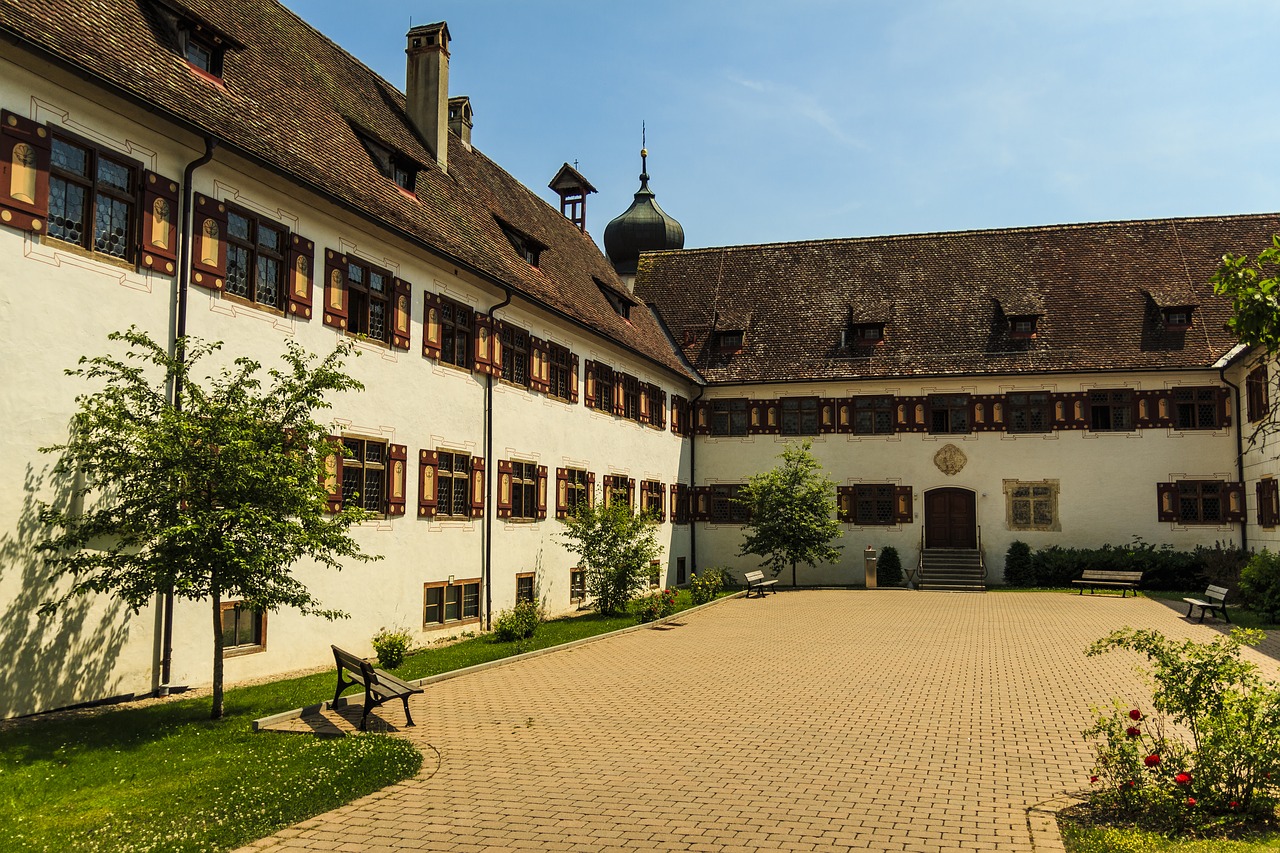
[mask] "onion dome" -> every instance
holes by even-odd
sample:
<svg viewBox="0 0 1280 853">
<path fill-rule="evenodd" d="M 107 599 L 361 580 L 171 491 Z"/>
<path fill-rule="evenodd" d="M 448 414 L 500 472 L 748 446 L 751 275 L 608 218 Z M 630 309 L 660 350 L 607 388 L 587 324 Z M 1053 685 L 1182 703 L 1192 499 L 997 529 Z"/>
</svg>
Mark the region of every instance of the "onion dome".
<svg viewBox="0 0 1280 853">
<path fill-rule="evenodd" d="M 648 185 L 647 162 L 647 149 L 641 149 L 642 171 L 639 177 L 641 184 L 630 207 L 622 214 L 607 224 L 604 233 L 604 244 L 607 255 L 620 275 L 635 275 L 639 253 L 646 251 L 681 249 L 684 245 L 684 234 L 682 226 L 659 207 Z"/>
</svg>

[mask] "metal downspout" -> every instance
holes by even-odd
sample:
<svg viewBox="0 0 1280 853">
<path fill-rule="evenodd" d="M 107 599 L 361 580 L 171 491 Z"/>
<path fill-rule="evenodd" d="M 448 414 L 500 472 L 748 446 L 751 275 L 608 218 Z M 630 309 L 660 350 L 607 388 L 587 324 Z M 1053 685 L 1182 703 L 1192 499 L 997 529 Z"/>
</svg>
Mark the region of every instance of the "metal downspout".
<svg viewBox="0 0 1280 853">
<path fill-rule="evenodd" d="M 179 258 L 177 280 L 177 313 L 175 335 L 175 357 L 179 364 L 185 363 L 185 348 L 181 342 L 186 335 L 189 276 L 193 236 L 192 191 L 192 181 L 195 170 L 211 161 L 218 143 L 214 137 L 205 136 L 205 152 L 185 167 L 182 181 L 183 189 L 180 214 L 182 224 L 179 245 Z M 162 631 L 161 686 L 167 690 L 171 676 L 174 593 L 171 584 L 164 594 Z M 180 412 L 182 408 L 183 381 L 180 373 L 174 381 L 172 402 L 174 409 Z"/>
<path fill-rule="evenodd" d="M 486 482 L 484 496 L 484 531 L 482 543 L 482 574 L 485 590 L 485 614 L 484 625 L 486 630 L 491 629 L 492 619 L 492 599 L 491 572 L 494 489 Z M 487 472 L 486 480 L 493 477 L 496 484 L 497 466 L 493 456 L 493 373 L 486 373 L 485 398 L 484 441 Z M 504 287 L 505 299 L 488 310 L 487 315 L 491 322 L 496 311 L 510 304 L 512 300 L 512 290 Z M 490 340 L 491 353 L 497 337 Z M 491 323 L 491 335 L 496 332 Z"/>
<path fill-rule="evenodd" d="M 1241 396 L 1239 387 L 1227 379 L 1225 375 L 1226 366 L 1219 368 L 1221 381 L 1232 389 L 1234 401 L 1236 442 L 1237 446 L 1237 456 L 1236 463 L 1238 478 L 1243 491 L 1245 482 L 1244 461 L 1243 426 L 1241 404 Z M 1242 551 L 1247 550 L 1248 534 L 1247 536 L 1248 518 L 1247 511 L 1241 524 L 1240 539 L 1240 547 Z"/>
<path fill-rule="evenodd" d="M 695 403 L 701 399 L 706 390 L 706 386 L 699 386 L 698 394 L 690 400 L 689 406 L 690 470 L 688 500 L 693 501 L 692 493 L 696 482 L 695 472 L 696 446 L 696 437 L 693 427 L 693 408 Z M 690 558 L 691 572 L 696 575 L 698 567 L 696 548 L 696 523 L 693 518 L 692 504 L 689 508 Z"/>
</svg>

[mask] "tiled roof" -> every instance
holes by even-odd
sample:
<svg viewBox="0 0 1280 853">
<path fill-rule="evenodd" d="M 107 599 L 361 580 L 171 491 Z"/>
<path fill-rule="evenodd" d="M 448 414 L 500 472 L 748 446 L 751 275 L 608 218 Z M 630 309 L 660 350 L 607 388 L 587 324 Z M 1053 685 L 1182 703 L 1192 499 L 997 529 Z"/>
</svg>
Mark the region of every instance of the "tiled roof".
<svg viewBox="0 0 1280 853">
<path fill-rule="evenodd" d="M 652 315 L 637 311 L 627 323 L 612 310 L 592 278 L 624 288 L 607 260 L 586 234 L 477 150 L 469 149 L 450 133 L 447 174 L 442 173 L 405 116 L 403 94 L 274 0 L 182 0 L 181 6 L 244 45 L 225 54 L 222 86 L 201 77 L 177 54 L 175 37 L 150 0 L 28 0 L 0 5 L 0 30 L 55 56 L 59 62 L 110 84 L 312 187 L 471 268 L 624 346 L 683 375 L 687 372 Z M 354 130 L 360 128 L 427 167 L 419 172 L 415 199 L 406 196 L 378 172 Z M 500 218 L 546 246 L 536 270 L 515 254 L 496 218 Z M 402 55 L 404 44 L 387 44 L 387 51 Z"/>
<path fill-rule="evenodd" d="M 1225 253 L 1257 254 L 1280 229 L 1280 214 L 1120 222 L 818 241 L 647 253 L 640 258 L 636 293 L 655 306 L 692 364 L 712 383 L 1036 372 L 1196 368 L 1210 366 L 1237 343 L 1225 327 L 1230 303 L 1214 295 L 1208 281 Z M 743 352 L 720 354 L 708 337 L 717 315 L 751 316 Z M 886 321 L 884 342 L 874 347 L 840 349 L 841 333 L 848 323 Z M 1193 328 L 1184 332 L 1163 330 L 1160 307 L 1196 305 Z M 1007 315 L 1039 314 L 1036 338 L 1021 341 L 1008 335 Z"/>
</svg>

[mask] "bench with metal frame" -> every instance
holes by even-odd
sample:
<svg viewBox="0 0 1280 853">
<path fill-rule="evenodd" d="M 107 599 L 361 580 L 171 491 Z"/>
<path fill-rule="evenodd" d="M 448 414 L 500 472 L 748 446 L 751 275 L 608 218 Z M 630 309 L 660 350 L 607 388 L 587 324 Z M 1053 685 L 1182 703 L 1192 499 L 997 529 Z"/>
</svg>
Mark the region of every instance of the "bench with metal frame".
<svg viewBox="0 0 1280 853">
<path fill-rule="evenodd" d="M 763 597 L 767 591 L 776 593 L 775 587 L 777 583 L 777 579 L 771 579 L 765 580 L 763 571 L 758 570 L 745 573 L 745 580 L 747 588 L 747 597 L 751 597 L 753 590 L 759 597 Z"/>
<path fill-rule="evenodd" d="M 1089 587 L 1091 596 L 1096 588 L 1119 588 L 1122 593 L 1122 598 L 1126 596 L 1128 590 L 1133 590 L 1136 596 L 1138 586 L 1144 573 L 1137 571 L 1084 570 L 1080 578 L 1072 580 L 1072 584 L 1080 587 L 1081 596 L 1085 587 Z"/>
<path fill-rule="evenodd" d="M 407 726 L 415 726 L 410 713 L 408 699 L 413 694 L 424 693 L 423 688 L 411 685 L 381 670 L 377 669 L 369 662 L 335 646 L 331 646 L 337 666 L 338 682 L 334 697 L 335 706 L 343 692 L 352 686 L 363 685 L 365 693 L 363 712 L 359 728 L 366 731 L 367 719 L 371 710 L 389 700 L 398 699 L 403 700 Z M 343 677 L 344 669 L 353 676 L 349 679 Z"/>
<path fill-rule="evenodd" d="M 1203 622 L 1206 614 L 1220 613 L 1223 620 L 1230 623 L 1229 617 L 1226 610 L 1225 599 L 1229 589 L 1223 587 L 1211 585 L 1206 589 L 1202 599 L 1192 598 L 1184 598 L 1183 601 L 1189 604 L 1187 618 L 1191 617 L 1195 609 L 1199 607 L 1200 613 L 1199 622 Z"/>
</svg>

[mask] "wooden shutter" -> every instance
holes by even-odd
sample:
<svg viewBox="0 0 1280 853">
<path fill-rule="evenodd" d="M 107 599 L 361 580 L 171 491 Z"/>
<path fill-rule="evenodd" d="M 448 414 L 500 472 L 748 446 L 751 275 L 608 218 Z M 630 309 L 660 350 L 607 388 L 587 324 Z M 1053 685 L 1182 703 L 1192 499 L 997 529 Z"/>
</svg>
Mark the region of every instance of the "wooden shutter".
<svg viewBox="0 0 1280 853">
<path fill-rule="evenodd" d="M 4 109 L 0 114 L 0 223 L 20 230 L 44 233 L 47 229 L 51 140 L 49 128 Z"/>
<path fill-rule="evenodd" d="M 418 517 L 423 518 L 430 518 L 436 516 L 438 509 L 438 471 L 439 463 L 437 451 L 429 450 L 420 450 Z"/>
<path fill-rule="evenodd" d="M 854 515 L 855 487 L 848 485 L 837 486 L 837 518 L 840 522 L 849 523 L 853 523 Z"/>
<path fill-rule="evenodd" d="M 1175 423 L 1172 396 L 1170 389 L 1151 391 L 1137 391 L 1133 392 L 1134 426 L 1139 429 L 1156 428 L 1173 428 Z"/>
<path fill-rule="evenodd" d="M 647 383 L 639 383 L 638 388 L 639 408 L 638 419 L 639 423 L 647 425 L 651 423 L 652 399 L 651 398 L 651 386 Z"/>
<path fill-rule="evenodd" d="M 636 508 L 635 494 L 636 488 L 636 481 L 632 478 L 625 478 L 627 494 L 627 506 L 633 510 Z"/>
<path fill-rule="evenodd" d="M 1224 387 L 1217 388 L 1217 398 L 1219 405 L 1220 426 L 1229 428 L 1232 424 L 1232 415 L 1231 394 L 1230 390 Z"/>
<path fill-rule="evenodd" d="M 545 393 L 550 391 L 549 371 L 550 359 L 550 348 L 544 339 L 530 336 L 530 386 L 533 391 Z"/>
<path fill-rule="evenodd" d="M 697 400 L 692 403 L 692 421 L 689 432 L 695 435 L 711 435 L 711 421 L 710 402 L 706 400 Z"/>
<path fill-rule="evenodd" d="M 388 516 L 404 516 L 406 509 L 406 492 L 407 446 L 398 444 L 389 444 L 388 449 L 389 473 Z"/>
<path fill-rule="evenodd" d="M 690 520 L 703 522 L 710 521 L 710 487 L 704 486 L 700 487 L 691 487 L 689 491 L 690 495 Z"/>
<path fill-rule="evenodd" d="M 1004 431 L 1005 427 L 1005 399 L 1003 395 L 970 395 L 970 427 L 972 432 Z"/>
<path fill-rule="evenodd" d="M 655 426 L 660 429 L 665 429 L 667 421 L 667 393 L 654 384 L 655 398 L 657 404 Z"/>
<path fill-rule="evenodd" d="M 289 262 L 289 291 L 286 308 L 288 314 L 308 319 L 312 317 L 313 297 L 314 243 L 296 234 L 292 234 L 288 258 Z"/>
<path fill-rule="evenodd" d="M 1244 483 L 1238 482 L 1224 483 L 1224 519 L 1229 522 L 1244 522 L 1246 517 L 1245 494 Z"/>
<path fill-rule="evenodd" d="M 321 475 L 320 482 L 327 494 L 327 510 L 332 513 L 339 512 L 342 508 L 343 470 L 343 445 L 341 436 L 332 435 L 327 438 L 329 443 L 337 448 L 335 452 L 328 454 L 325 459 L 324 470 Z"/>
<path fill-rule="evenodd" d="M 568 476 L 567 469 L 557 467 L 556 472 L 556 519 L 568 518 L 567 494 Z"/>
<path fill-rule="evenodd" d="M 687 512 L 685 520 L 681 520 L 679 510 L 679 503 L 683 495 L 683 488 L 680 484 L 672 483 L 669 488 L 669 496 L 670 516 L 673 523 L 678 524 L 687 522 Z"/>
<path fill-rule="evenodd" d="M 1085 429 L 1089 422 L 1087 393 L 1079 392 L 1073 393 L 1056 393 L 1050 395 L 1052 429 L 1057 430 Z"/>
<path fill-rule="evenodd" d="M 424 293 L 423 332 L 423 346 L 422 353 L 425 358 L 440 359 L 442 352 L 442 301 L 439 295 L 431 293 Z"/>
<path fill-rule="evenodd" d="M 823 434 L 836 433 L 838 425 L 838 400 L 824 398 L 819 400 L 819 432 Z"/>
<path fill-rule="evenodd" d="M 912 397 L 895 397 L 896 406 L 895 415 L 895 432 L 925 432 L 927 423 L 927 398 L 922 396 Z"/>
<path fill-rule="evenodd" d="M 547 494 L 548 472 L 546 466 L 537 466 L 537 473 L 536 487 L 537 493 L 537 518 L 540 520 L 547 518 Z"/>
<path fill-rule="evenodd" d="M 591 360 L 585 360 L 585 406 L 589 408 L 597 408 L 595 374 L 595 362 Z"/>
<path fill-rule="evenodd" d="M 178 232 L 176 219 L 178 207 L 178 182 L 150 171 L 144 171 L 143 183 L 141 221 L 138 238 L 139 266 L 167 275 L 175 275 L 177 267 L 177 246 Z"/>
<path fill-rule="evenodd" d="M 901 524 L 910 524 L 913 520 L 913 492 L 911 486 L 894 486 L 894 523 Z"/>
<path fill-rule="evenodd" d="M 497 484 L 496 514 L 498 518 L 510 518 L 513 504 L 512 497 L 513 466 L 510 460 L 500 460 L 497 464 L 498 477 Z"/>
<path fill-rule="evenodd" d="M 621 372 L 613 371 L 613 397 L 611 410 L 614 415 L 621 416 L 625 413 L 624 401 L 628 380 L 632 380 L 635 378 Z"/>
<path fill-rule="evenodd" d="M 192 284 L 220 292 L 225 284 L 227 253 L 226 231 L 227 219 L 225 205 L 196 192 L 194 196 L 194 214 L 192 256 Z"/>
<path fill-rule="evenodd" d="M 472 518 L 483 518 L 485 502 L 485 462 L 483 457 L 471 456 L 471 474 L 470 505 Z"/>
<path fill-rule="evenodd" d="M 587 497 L 588 505 L 594 507 L 595 505 L 595 491 L 596 475 L 592 472 L 588 472 L 587 477 Z"/>
<path fill-rule="evenodd" d="M 326 248 L 325 257 L 325 267 L 323 321 L 325 325 L 345 330 L 348 322 L 348 299 L 347 282 L 348 260 L 345 255 Z"/>
<path fill-rule="evenodd" d="M 391 344 L 393 348 L 405 351 L 410 349 L 412 287 L 409 282 L 397 277 L 393 279 L 393 304 L 391 313 L 392 325 L 392 335 Z"/>
<path fill-rule="evenodd" d="M 578 403 L 579 399 L 579 393 L 578 389 L 579 381 L 579 356 L 571 353 L 570 395 L 570 402 L 574 404 Z"/>
<path fill-rule="evenodd" d="M 496 372 L 494 368 L 495 360 L 494 356 L 496 335 L 496 325 L 493 320 L 486 315 L 477 312 L 474 316 L 473 355 L 472 369 L 478 372 L 492 375 Z"/>
<path fill-rule="evenodd" d="M 1157 483 L 1158 509 L 1158 520 L 1162 522 L 1175 522 L 1179 520 L 1179 499 L 1177 483 Z"/>
<path fill-rule="evenodd" d="M 655 493 L 657 497 L 659 505 L 657 520 L 661 523 L 667 521 L 667 503 L 665 499 L 665 489 L 662 483 L 655 483 Z"/>
</svg>

